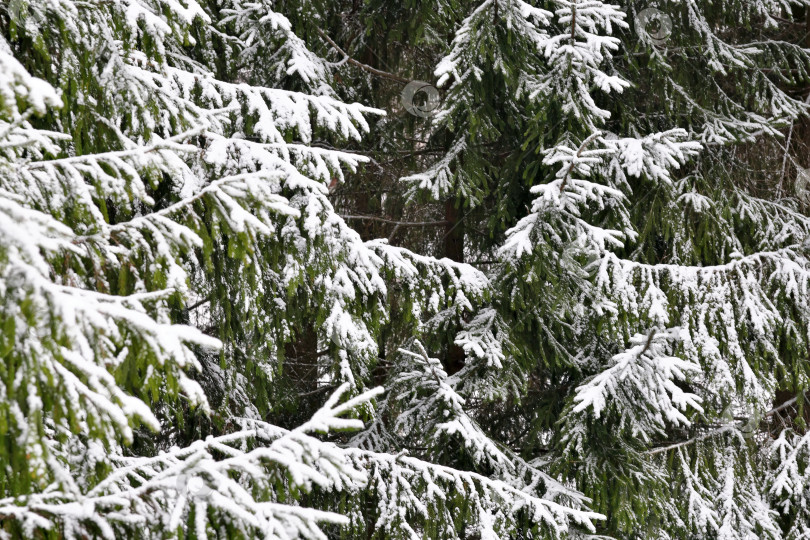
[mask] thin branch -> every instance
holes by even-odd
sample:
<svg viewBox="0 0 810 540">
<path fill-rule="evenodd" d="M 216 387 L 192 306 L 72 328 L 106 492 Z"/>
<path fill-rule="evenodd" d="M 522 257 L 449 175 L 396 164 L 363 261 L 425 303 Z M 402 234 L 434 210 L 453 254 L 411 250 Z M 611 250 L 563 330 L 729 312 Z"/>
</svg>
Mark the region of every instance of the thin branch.
<svg viewBox="0 0 810 540">
<path fill-rule="evenodd" d="M 334 48 L 338 52 L 344 57 L 344 61 L 377 76 L 393 80 L 405 84 L 411 83 L 411 81 L 395 74 L 380 70 L 358 61 L 351 57 L 342 49 L 324 32 L 320 28 L 316 28 L 318 34 Z"/>
<path fill-rule="evenodd" d="M 576 159 L 580 157 L 582 153 L 591 142 L 600 136 L 601 136 L 601 132 L 597 131 L 592 134 L 587 138 L 583 142 L 578 149 L 574 159 L 573 158 L 566 172 L 562 182 L 560 186 L 560 194 L 564 191 L 571 174 L 576 164 Z"/>
<path fill-rule="evenodd" d="M 639 358 L 645 354 L 649 349 L 652 343 L 653 339 L 657 332 L 657 328 L 653 328 L 649 334 L 647 338 L 646 342 L 642 350 L 637 356 Z"/>
<path fill-rule="evenodd" d="M 788 134 L 787 140 L 786 140 L 781 171 L 779 183 L 777 187 L 777 198 L 780 198 L 782 193 L 782 187 L 785 180 L 787 162 L 792 135 L 795 122 L 791 122 L 790 128 Z"/>
<path fill-rule="evenodd" d="M 400 228 L 400 224 L 396 224 L 388 238 L 388 244 L 392 244 L 395 237 Z"/>
<path fill-rule="evenodd" d="M 185 311 L 188 312 L 192 311 L 200 307 L 206 303 L 210 302 L 210 298 L 203 298 L 197 302 L 185 308 Z"/>
<path fill-rule="evenodd" d="M 719 428 L 681 442 L 666 446 L 653 449 L 647 451 L 646 454 L 651 455 L 665 452 L 670 450 L 679 448 L 723 433 L 730 430 L 735 426 L 728 424 Z M 762 417 L 767 417 L 772 415 L 781 410 L 793 405 L 798 401 L 798 397 L 793 398 L 766 412 Z M 804 394 L 805 398 L 810 391 L 809 391 Z"/>
<path fill-rule="evenodd" d="M 362 220 L 375 221 L 405 227 L 434 226 L 440 226 L 447 225 L 448 221 L 436 221 L 410 222 L 398 221 L 375 216 L 363 215 L 345 215 L 341 214 L 340 217 L 344 219 Z"/>
<path fill-rule="evenodd" d="M 765 417 L 770 416 L 784 409 L 792 406 L 796 404 L 799 400 L 799 396 L 797 396 L 789 400 L 788 400 L 764 414 Z M 806 399 L 808 394 L 810 391 L 806 391 L 802 396 Z"/>
<path fill-rule="evenodd" d="M 338 387 L 335 385 L 326 385 L 317 388 L 314 390 L 298 394 L 297 393 L 297 397 L 302 397 L 317 394 L 326 390 L 330 390 Z"/>
<path fill-rule="evenodd" d="M 716 429 L 702 435 L 694 437 L 685 441 L 647 451 L 646 454 L 653 455 L 665 452 L 685 446 L 693 443 L 698 442 L 730 430 L 734 427 L 731 425 L 727 425 L 717 429 Z"/>
</svg>

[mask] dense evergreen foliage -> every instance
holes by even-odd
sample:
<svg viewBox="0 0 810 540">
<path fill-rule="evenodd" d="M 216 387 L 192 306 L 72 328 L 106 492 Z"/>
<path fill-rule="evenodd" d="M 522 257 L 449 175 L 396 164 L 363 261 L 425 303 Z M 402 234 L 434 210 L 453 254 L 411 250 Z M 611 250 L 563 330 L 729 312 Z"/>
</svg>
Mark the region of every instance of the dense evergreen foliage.
<svg viewBox="0 0 810 540">
<path fill-rule="evenodd" d="M 0 537 L 7 538 L 612 538 L 810 539 L 810 139 L 810 0 L 506 0 L 417 2 L 306 0 L 2 0 L 0 7 Z"/>
</svg>

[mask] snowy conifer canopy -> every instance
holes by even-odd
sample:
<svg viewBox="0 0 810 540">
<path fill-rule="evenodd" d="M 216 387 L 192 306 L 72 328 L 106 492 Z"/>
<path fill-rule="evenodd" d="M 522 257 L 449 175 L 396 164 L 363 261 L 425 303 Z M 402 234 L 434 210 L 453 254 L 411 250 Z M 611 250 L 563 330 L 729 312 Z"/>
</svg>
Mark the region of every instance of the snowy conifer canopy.
<svg viewBox="0 0 810 540">
<path fill-rule="evenodd" d="M 607 538 L 810 539 L 810 208 L 805 191 L 810 161 L 810 0 L 648 0 L 440 0 L 429 2 L 302 0 L 3 0 L 0 6 L 0 538 L 305 538 L 432 539 Z M 409 81 L 432 97 L 415 109 Z"/>
</svg>

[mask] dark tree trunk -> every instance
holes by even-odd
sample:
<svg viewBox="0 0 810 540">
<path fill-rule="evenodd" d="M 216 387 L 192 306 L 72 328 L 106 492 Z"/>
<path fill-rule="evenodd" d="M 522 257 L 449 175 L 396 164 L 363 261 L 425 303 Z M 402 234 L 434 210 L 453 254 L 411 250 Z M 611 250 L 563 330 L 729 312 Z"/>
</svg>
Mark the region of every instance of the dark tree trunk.
<svg viewBox="0 0 810 540">
<path fill-rule="evenodd" d="M 445 219 L 447 223 L 444 241 L 444 256 L 456 262 L 464 262 L 464 227 L 459 204 L 453 199 L 448 199 L 445 203 Z M 451 342 L 449 345 L 444 367 L 448 374 L 453 374 L 459 371 L 463 367 L 465 358 L 463 349 Z"/>
<path fill-rule="evenodd" d="M 445 219 L 447 223 L 445 232 L 444 243 L 444 256 L 456 262 L 464 262 L 464 254 L 463 250 L 464 244 L 464 226 L 460 214 L 460 210 L 456 205 L 456 200 L 450 199 L 445 202 Z"/>
<path fill-rule="evenodd" d="M 318 378 L 317 360 L 318 362 L 317 335 L 314 324 L 306 324 L 295 340 L 285 345 L 285 353 L 284 372 L 300 395 L 317 390 Z"/>
</svg>

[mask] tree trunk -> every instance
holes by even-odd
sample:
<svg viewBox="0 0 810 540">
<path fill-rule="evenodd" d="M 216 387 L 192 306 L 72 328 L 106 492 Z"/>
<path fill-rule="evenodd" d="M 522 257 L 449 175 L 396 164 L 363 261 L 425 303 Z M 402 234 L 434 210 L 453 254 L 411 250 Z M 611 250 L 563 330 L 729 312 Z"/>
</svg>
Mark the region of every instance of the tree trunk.
<svg viewBox="0 0 810 540">
<path fill-rule="evenodd" d="M 464 231 L 463 218 L 460 214 L 460 206 L 455 199 L 448 199 L 445 203 L 445 219 L 447 223 L 444 241 L 444 256 L 456 262 L 464 262 Z M 448 351 L 444 366 L 447 373 L 451 375 L 457 372 L 463 367 L 465 358 L 463 349 L 454 343 L 448 344 Z"/>
<path fill-rule="evenodd" d="M 317 335 L 314 325 L 310 323 L 305 326 L 295 340 L 285 345 L 285 354 L 284 371 L 300 394 L 311 392 L 317 389 L 318 379 L 317 362 L 318 358 L 317 343 Z"/>
</svg>

